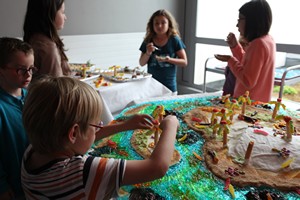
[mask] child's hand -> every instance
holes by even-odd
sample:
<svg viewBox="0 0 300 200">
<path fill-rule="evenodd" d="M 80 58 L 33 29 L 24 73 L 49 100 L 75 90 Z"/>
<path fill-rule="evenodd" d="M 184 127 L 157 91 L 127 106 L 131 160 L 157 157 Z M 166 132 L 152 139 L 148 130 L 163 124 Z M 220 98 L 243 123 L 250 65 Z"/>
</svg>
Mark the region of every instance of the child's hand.
<svg viewBox="0 0 300 200">
<path fill-rule="evenodd" d="M 228 60 L 232 57 L 229 55 L 225 55 L 215 54 L 215 56 L 214 54 L 215 58 L 219 60 L 224 62 L 228 62 Z"/>
<path fill-rule="evenodd" d="M 143 129 L 149 129 L 153 128 L 153 126 L 158 124 L 158 123 L 154 118 L 149 115 L 143 114 L 138 114 L 133 116 L 125 122 L 127 127 L 130 129 L 128 130 Z"/>
<path fill-rule="evenodd" d="M 176 126 L 178 129 L 179 125 L 179 122 L 176 116 L 172 115 L 169 115 L 167 116 L 162 120 L 160 124 L 160 127 L 163 131 L 167 126 Z"/>
<path fill-rule="evenodd" d="M 155 47 L 153 43 L 148 43 L 146 47 L 146 53 L 147 55 L 151 55 L 153 51 L 154 52 L 155 51 Z"/>
<path fill-rule="evenodd" d="M 169 58 L 171 57 L 167 56 L 165 57 L 161 56 L 155 56 L 155 58 L 156 58 L 158 62 L 166 62 L 171 59 Z"/>
<path fill-rule="evenodd" d="M 238 43 L 237 39 L 235 35 L 235 34 L 230 32 L 227 37 L 226 41 L 228 44 L 230 48 L 234 48 Z"/>
</svg>

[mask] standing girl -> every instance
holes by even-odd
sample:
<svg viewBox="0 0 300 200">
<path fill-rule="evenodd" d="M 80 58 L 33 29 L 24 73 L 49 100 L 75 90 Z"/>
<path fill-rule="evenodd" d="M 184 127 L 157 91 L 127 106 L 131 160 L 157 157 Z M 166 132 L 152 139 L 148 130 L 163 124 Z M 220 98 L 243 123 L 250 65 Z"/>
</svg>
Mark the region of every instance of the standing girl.
<svg viewBox="0 0 300 200">
<path fill-rule="evenodd" d="M 171 90 L 175 94 L 177 94 L 177 90 L 176 73 L 177 71 L 176 66 L 187 67 L 187 58 L 185 50 L 184 51 L 185 46 L 180 38 L 180 34 L 178 30 L 178 25 L 174 18 L 168 11 L 164 10 L 158 10 L 152 15 L 147 24 L 147 28 L 145 37 L 143 42 L 140 48 L 141 54 L 139 61 L 141 67 L 148 63 L 148 72 L 153 75 L 153 77 Z"/>
<path fill-rule="evenodd" d="M 71 71 L 68 64 L 68 59 L 65 53 L 64 46 L 63 42 L 58 35 L 57 31 L 63 29 L 65 20 L 66 20 L 64 0 L 28 0 L 27 10 L 23 27 L 24 33 L 23 40 L 31 44 L 34 50 L 35 61 L 35 65 L 38 69 L 38 75 L 46 74 L 54 76 L 59 76 L 70 75 Z"/>
<path fill-rule="evenodd" d="M 237 26 L 241 36 L 245 39 L 248 45 L 245 51 L 240 43 L 238 43 L 234 33 L 229 33 L 227 40 L 233 56 L 223 55 L 216 55 L 217 59 L 228 62 L 228 66 L 236 78 L 236 83 L 234 91 L 234 97 L 238 97 L 242 95 L 247 91 L 250 93 L 251 99 L 264 102 L 268 102 L 271 100 L 271 96 L 273 89 L 276 46 L 274 40 L 269 34 L 272 22 L 272 12 L 267 0 L 251 0 L 243 5 L 239 10 L 239 16 Z"/>
</svg>

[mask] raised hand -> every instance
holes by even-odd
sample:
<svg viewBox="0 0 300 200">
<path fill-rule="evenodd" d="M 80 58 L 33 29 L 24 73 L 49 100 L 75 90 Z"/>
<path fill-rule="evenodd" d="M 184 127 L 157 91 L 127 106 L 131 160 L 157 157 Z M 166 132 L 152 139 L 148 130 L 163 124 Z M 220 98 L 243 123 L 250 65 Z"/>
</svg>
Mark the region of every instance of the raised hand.
<svg viewBox="0 0 300 200">
<path fill-rule="evenodd" d="M 230 48 L 234 48 L 238 43 L 237 39 L 234 33 L 230 32 L 227 37 L 226 41 L 228 44 Z"/>
<path fill-rule="evenodd" d="M 151 42 L 147 44 L 146 49 L 146 53 L 147 55 L 151 55 L 153 51 L 154 52 L 156 49 L 156 48 L 152 42 Z"/>
</svg>

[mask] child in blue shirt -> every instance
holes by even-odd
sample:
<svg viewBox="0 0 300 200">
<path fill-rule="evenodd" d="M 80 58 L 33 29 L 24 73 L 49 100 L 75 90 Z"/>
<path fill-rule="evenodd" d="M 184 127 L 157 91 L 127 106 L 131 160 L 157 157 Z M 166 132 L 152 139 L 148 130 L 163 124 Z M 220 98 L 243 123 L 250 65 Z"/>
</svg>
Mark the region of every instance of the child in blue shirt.
<svg viewBox="0 0 300 200">
<path fill-rule="evenodd" d="M 146 35 L 142 44 L 140 48 L 141 54 L 139 61 L 141 67 L 148 63 L 148 73 L 152 74 L 153 78 L 154 78 L 160 82 L 168 88 L 175 94 L 177 94 L 177 88 L 176 75 L 177 71 L 176 66 L 185 67 L 187 66 L 187 58 L 185 50 L 185 46 L 180 37 L 177 23 L 172 15 L 168 11 L 164 10 L 157 10 L 151 17 L 148 22 L 147 27 Z"/>
<path fill-rule="evenodd" d="M 26 43 L 18 39 L 4 37 L 0 39 L 0 199 L 20 199 L 24 198 L 24 194 L 22 190 L 20 174 L 21 174 L 21 164 L 23 155 L 28 145 L 28 141 L 22 121 L 22 110 L 25 97 L 27 93 L 26 88 L 30 82 L 35 68 L 33 65 L 34 61 L 34 56 L 32 47 Z"/>
</svg>

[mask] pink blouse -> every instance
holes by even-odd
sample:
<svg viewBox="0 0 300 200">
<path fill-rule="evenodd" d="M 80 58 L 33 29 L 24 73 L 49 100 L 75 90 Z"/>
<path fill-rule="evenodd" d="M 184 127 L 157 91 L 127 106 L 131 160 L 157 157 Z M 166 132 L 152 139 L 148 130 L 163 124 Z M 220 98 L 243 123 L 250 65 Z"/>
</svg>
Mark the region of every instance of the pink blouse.
<svg viewBox="0 0 300 200">
<path fill-rule="evenodd" d="M 276 47 L 275 43 L 273 39 L 270 35 L 265 35 L 250 42 L 245 52 L 240 45 L 238 45 L 231 49 L 233 56 L 228 60 L 228 65 L 236 78 L 236 83 L 234 91 L 234 97 L 237 98 L 242 95 L 247 91 L 249 91 L 250 97 L 253 100 L 265 102 L 270 102 L 274 84 L 274 79 Z"/>
</svg>

